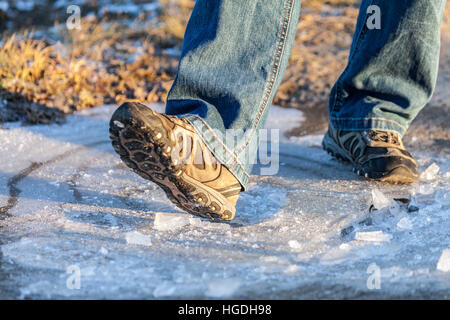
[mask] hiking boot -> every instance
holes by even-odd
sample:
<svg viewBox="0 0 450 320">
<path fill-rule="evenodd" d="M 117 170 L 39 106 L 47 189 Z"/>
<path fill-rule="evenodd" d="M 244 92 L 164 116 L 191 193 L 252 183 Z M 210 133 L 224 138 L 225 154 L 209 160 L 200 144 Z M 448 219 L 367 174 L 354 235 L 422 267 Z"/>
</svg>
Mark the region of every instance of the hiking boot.
<svg viewBox="0 0 450 320">
<path fill-rule="evenodd" d="M 163 189 L 171 201 L 181 209 L 195 215 L 212 219 L 231 220 L 235 217 L 235 207 L 241 188 L 241 184 L 227 168 L 218 162 L 206 146 L 191 124 L 184 119 L 157 113 L 141 103 L 128 102 L 120 106 L 114 113 L 110 122 L 110 135 L 113 147 L 124 163 L 143 178 L 153 181 Z"/>
<path fill-rule="evenodd" d="M 406 149 L 403 144 L 400 135 L 394 132 L 378 130 L 360 131 L 346 131 L 333 128 L 330 126 L 322 142 L 323 148 L 331 155 L 341 160 L 348 161 L 354 165 L 353 171 L 359 175 L 371 179 L 388 182 L 397 183 L 412 183 L 418 181 L 418 170 L 416 161 Z"/>
</svg>

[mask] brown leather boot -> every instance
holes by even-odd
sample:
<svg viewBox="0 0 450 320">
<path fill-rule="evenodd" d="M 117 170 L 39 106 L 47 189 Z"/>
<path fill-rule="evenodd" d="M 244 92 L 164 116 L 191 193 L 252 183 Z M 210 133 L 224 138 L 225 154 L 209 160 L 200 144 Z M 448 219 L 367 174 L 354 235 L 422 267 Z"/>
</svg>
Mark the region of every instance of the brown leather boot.
<svg viewBox="0 0 450 320">
<path fill-rule="evenodd" d="M 159 114 L 140 103 L 128 102 L 120 106 L 114 113 L 110 122 L 110 135 L 114 149 L 120 156 L 124 163 L 142 177 L 158 184 L 166 193 L 169 199 L 183 210 L 192 214 L 212 219 L 231 220 L 235 217 L 235 206 L 241 190 L 241 184 L 227 168 L 218 162 L 195 131 L 191 124 L 181 118 Z"/>
</svg>

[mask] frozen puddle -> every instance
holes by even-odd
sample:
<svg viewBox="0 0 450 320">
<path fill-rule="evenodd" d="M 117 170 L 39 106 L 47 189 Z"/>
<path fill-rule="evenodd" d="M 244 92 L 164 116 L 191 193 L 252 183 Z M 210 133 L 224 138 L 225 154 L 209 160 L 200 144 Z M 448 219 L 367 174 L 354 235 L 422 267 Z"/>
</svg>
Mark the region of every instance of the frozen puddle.
<svg viewBox="0 0 450 320">
<path fill-rule="evenodd" d="M 66 125 L 23 127 L 14 123 L 0 130 L 0 152 L 7 157 L 0 164 L 0 230 L 0 280 L 0 298 L 102 298 L 125 299 L 194 298 L 373 298 L 424 297 L 447 298 L 450 290 L 450 218 L 450 168 L 448 156 L 417 153 L 422 173 L 420 183 L 410 186 L 391 186 L 367 182 L 356 177 L 347 166 L 332 159 L 320 149 L 321 136 L 286 139 L 282 138 L 279 153 L 279 170 L 276 176 L 252 176 L 250 188 L 238 201 L 236 219 L 229 223 L 210 222 L 181 212 L 166 199 L 164 192 L 124 167 L 110 145 L 107 124 L 114 107 L 105 106 L 69 117 Z M 271 127 L 291 128 L 303 118 L 300 112 L 273 107 Z"/>
</svg>

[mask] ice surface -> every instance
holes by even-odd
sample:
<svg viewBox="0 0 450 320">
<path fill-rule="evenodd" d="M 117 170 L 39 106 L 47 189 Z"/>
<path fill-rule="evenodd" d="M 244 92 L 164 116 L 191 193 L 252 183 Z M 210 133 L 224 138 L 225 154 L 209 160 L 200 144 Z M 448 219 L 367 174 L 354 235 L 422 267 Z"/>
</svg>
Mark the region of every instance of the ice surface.
<svg viewBox="0 0 450 320">
<path fill-rule="evenodd" d="M 296 240 L 290 240 L 288 243 L 289 246 L 294 249 L 299 249 L 303 246 Z"/>
<path fill-rule="evenodd" d="M 406 217 L 402 217 L 397 224 L 397 227 L 400 229 L 404 229 L 409 230 L 413 228 L 413 225 L 410 219 Z"/>
<path fill-rule="evenodd" d="M 281 141 L 288 141 L 288 138 L 285 137 L 285 133 L 299 126 L 304 119 L 303 113 L 299 110 L 295 109 L 290 109 L 282 108 L 278 106 L 272 106 L 270 109 L 265 128 L 269 130 L 273 129 L 281 131 L 279 135 Z"/>
<path fill-rule="evenodd" d="M 153 296 L 157 298 L 166 297 L 173 295 L 175 292 L 176 288 L 174 284 L 170 282 L 163 282 L 163 283 L 159 285 L 155 288 L 153 292 Z"/>
<path fill-rule="evenodd" d="M 227 279 L 222 279 L 214 280 L 208 283 L 208 288 L 206 294 L 208 296 L 214 298 L 226 298 L 232 296 L 235 291 L 240 287 L 241 283 L 242 282 L 238 279 L 234 278 L 231 278 Z"/>
<path fill-rule="evenodd" d="M 392 237 L 392 235 L 388 234 L 386 234 L 382 231 L 372 231 L 368 232 L 357 232 L 355 235 L 355 240 L 363 241 L 378 242 L 390 241 Z"/>
<path fill-rule="evenodd" d="M 444 272 L 450 272 L 450 249 L 446 249 L 444 250 L 443 250 L 442 254 L 439 260 L 437 265 L 437 269 Z"/>
<path fill-rule="evenodd" d="M 125 234 L 125 238 L 127 242 L 127 243 L 132 244 L 146 246 L 151 246 L 152 244 L 151 238 L 150 237 L 140 233 L 136 231 L 132 231 Z"/>
<path fill-rule="evenodd" d="M 422 180 L 428 181 L 435 180 L 440 170 L 440 168 L 436 163 L 432 163 L 424 172 L 421 173 L 420 178 Z"/>
<path fill-rule="evenodd" d="M 154 229 L 161 231 L 167 231 L 176 229 L 184 226 L 189 224 L 189 220 L 190 216 L 184 213 L 172 213 L 158 212 L 155 216 L 154 225 Z"/>
<path fill-rule="evenodd" d="M 450 227 L 450 181 L 444 177 L 408 186 L 368 182 L 355 176 L 350 167 L 327 156 L 320 148 L 321 136 L 308 136 L 297 139 L 284 139 L 280 145 L 280 166 L 276 176 L 251 176 L 248 191 L 240 195 L 236 217 L 232 222 L 213 222 L 180 212 L 156 185 L 143 179 L 124 166 L 112 148 L 108 136 L 108 122 L 115 107 L 105 106 L 79 112 L 69 117 L 65 125 L 33 126 L 24 127 L 17 123 L 4 124 L 0 131 L 0 154 L 8 156 L 0 162 L 0 206 L 9 215 L 0 221 L 0 280 L 0 298 L 92 299 L 219 298 L 281 298 L 290 299 L 313 298 L 397 298 L 405 297 L 448 298 L 450 283 L 448 272 L 442 272 L 447 260 L 443 253 L 450 245 L 448 234 Z M 449 157 L 431 153 L 415 152 L 422 170 L 433 160 L 445 173 L 450 169 Z M 301 118 L 301 113 L 287 113 L 276 107 L 273 127 L 293 128 Z M 376 292 L 367 288 L 368 267 L 374 263 L 381 268 L 382 289 Z M 79 290 L 70 290 L 66 282 L 78 266 L 81 273 L 81 286 Z M 163 105 L 152 105 L 154 109 L 163 110 Z M 285 127 L 282 119 L 289 119 Z M 259 174 L 259 167 L 255 166 L 255 173 Z M 403 199 L 400 204 L 392 199 Z M 17 195 L 16 202 L 10 193 Z M 440 256 L 443 262 L 437 267 Z"/>
</svg>

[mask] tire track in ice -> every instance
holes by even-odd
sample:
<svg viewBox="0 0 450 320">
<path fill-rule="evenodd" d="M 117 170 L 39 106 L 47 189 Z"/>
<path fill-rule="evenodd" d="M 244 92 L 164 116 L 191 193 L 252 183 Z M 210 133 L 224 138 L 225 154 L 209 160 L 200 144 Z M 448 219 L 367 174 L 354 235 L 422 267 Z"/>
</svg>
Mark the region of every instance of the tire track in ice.
<svg viewBox="0 0 450 320">
<path fill-rule="evenodd" d="M 85 171 L 89 168 L 89 164 L 93 161 L 91 160 L 86 163 L 83 164 L 76 169 L 74 174 L 67 180 L 67 182 L 68 186 L 70 191 L 71 189 L 74 199 L 75 197 L 75 201 L 80 203 L 83 201 L 83 197 L 80 191 L 77 186 L 78 182 L 81 177 L 81 172 Z"/>
<path fill-rule="evenodd" d="M 103 144 L 109 143 L 109 140 L 103 140 L 80 146 L 76 148 L 69 150 L 46 161 L 40 162 L 32 162 L 29 166 L 22 170 L 17 174 L 12 177 L 8 180 L 7 186 L 9 190 L 9 196 L 7 202 L 5 206 L 0 207 L 0 220 L 4 219 L 11 216 L 10 211 L 12 209 L 17 205 L 19 199 L 19 195 L 23 191 L 17 187 L 20 182 L 32 173 L 37 170 L 44 166 L 46 166 L 62 160 L 66 158 L 83 150 Z"/>
<path fill-rule="evenodd" d="M 69 178 L 66 182 L 69 188 L 72 192 L 74 198 L 77 203 L 83 203 L 83 196 L 82 192 L 78 189 L 78 184 L 81 177 L 81 173 L 90 170 L 90 165 L 97 159 L 93 158 L 84 163 L 76 169 L 75 173 Z M 137 207 L 128 201 L 128 197 L 125 198 L 121 197 L 117 197 L 120 202 L 130 209 L 134 209 Z M 112 167 L 115 168 L 130 170 L 125 165 L 120 164 Z"/>
</svg>

